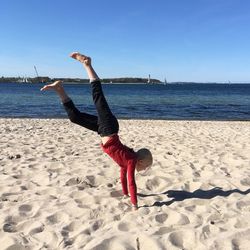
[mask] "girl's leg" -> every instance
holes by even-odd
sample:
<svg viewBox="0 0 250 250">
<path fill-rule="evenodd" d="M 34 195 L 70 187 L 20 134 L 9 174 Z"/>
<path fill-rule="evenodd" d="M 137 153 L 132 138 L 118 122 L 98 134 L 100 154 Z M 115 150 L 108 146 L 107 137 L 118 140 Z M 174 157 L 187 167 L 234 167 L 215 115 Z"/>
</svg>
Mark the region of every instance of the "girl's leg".
<svg viewBox="0 0 250 250">
<path fill-rule="evenodd" d="M 75 106 L 71 99 L 67 101 L 68 102 L 63 103 L 63 105 L 66 111 L 71 122 L 72 122 L 88 129 L 93 131 L 98 132 L 98 117 L 96 116 L 85 113 L 80 112 Z"/>
<path fill-rule="evenodd" d="M 82 64 L 85 69 L 90 80 L 90 82 L 95 80 L 99 79 L 98 75 L 97 74 L 93 68 L 91 62 L 91 58 L 87 56 L 83 55 L 78 52 L 74 52 L 69 55 L 74 59 L 77 60 L 82 63 Z"/>
<path fill-rule="evenodd" d="M 53 90 L 57 93 L 60 98 L 62 102 L 63 103 L 69 100 L 70 100 L 70 99 L 64 89 L 62 85 L 62 81 L 55 81 L 54 83 L 46 85 L 45 86 L 41 88 L 41 91 L 49 90 Z"/>
<path fill-rule="evenodd" d="M 97 123 L 98 119 L 97 116 L 89 115 L 91 114 L 82 113 L 76 108 L 74 104 L 65 91 L 61 83 L 63 83 L 61 81 L 57 81 L 53 83 L 48 85 L 46 85 L 40 90 L 42 91 L 51 89 L 56 91 L 56 92 L 60 98 L 66 111 L 71 122 L 75 123 L 88 129 L 93 131 L 98 132 L 98 127 Z"/>
<path fill-rule="evenodd" d="M 119 127 L 119 126 L 118 122 L 116 118 L 112 113 L 106 100 L 102 89 L 101 83 L 98 76 L 93 68 L 91 64 L 91 58 L 80 54 L 81 53 L 75 52 L 71 54 L 71 57 L 81 62 L 86 70 L 87 73 L 91 83 L 92 89 L 93 100 L 98 114 L 98 133 L 102 136 L 108 136 L 112 134 L 118 133 Z"/>
</svg>

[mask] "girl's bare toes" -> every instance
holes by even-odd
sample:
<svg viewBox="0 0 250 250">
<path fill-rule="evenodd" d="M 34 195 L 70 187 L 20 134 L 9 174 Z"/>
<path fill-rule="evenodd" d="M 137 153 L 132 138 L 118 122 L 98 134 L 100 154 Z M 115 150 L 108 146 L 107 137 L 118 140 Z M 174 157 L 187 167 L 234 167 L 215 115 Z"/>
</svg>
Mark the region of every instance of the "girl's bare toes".
<svg viewBox="0 0 250 250">
<path fill-rule="evenodd" d="M 72 58 L 77 60 L 86 65 L 90 65 L 91 61 L 90 57 L 83 55 L 78 52 L 74 52 L 70 54 L 70 58 L 71 56 Z"/>
<path fill-rule="evenodd" d="M 79 56 L 79 52 L 73 52 L 70 54 L 70 58 L 71 57 L 75 59 L 78 59 L 76 58 L 78 54 Z"/>
</svg>

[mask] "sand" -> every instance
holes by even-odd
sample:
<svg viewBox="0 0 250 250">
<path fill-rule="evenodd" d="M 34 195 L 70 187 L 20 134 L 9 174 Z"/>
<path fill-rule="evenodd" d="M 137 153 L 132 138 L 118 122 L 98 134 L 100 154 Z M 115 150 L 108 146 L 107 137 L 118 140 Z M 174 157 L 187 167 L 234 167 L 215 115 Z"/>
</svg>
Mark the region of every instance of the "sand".
<svg viewBox="0 0 250 250">
<path fill-rule="evenodd" d="M 153 152 L 154 164 L 148 172 L 135 175 L 138 189 L 139 211 L 132 211 L 129 199 L 122 199 L 119 175 L 119 167 L 106 155 L 101 151 L 99 138 L 96 134 L 62 119 L 0 119 L 0 248 L 12 250 L 33 249 L 73 249 L 118 250 L 199 249 L 249 249 L 250 243 L 250 122 L 173 121 L 120 120 L 120 135 L 122 142 L 135 149 L 146 146 Z"/>
</svg>

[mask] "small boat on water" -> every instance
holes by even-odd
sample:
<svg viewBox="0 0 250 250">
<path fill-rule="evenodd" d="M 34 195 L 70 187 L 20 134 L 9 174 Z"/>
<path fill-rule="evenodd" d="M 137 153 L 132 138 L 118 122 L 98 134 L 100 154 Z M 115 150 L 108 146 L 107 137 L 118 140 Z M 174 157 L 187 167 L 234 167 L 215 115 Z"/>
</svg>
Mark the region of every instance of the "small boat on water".
<svg viewBox="0 0 250 250">
<path fill-rule="evenodd" d="M 22 77 L 24 78 L 21 78 L 16 82 L 21 83 L 31 83 L 31 81 L 26 77 Z"/>
</svg>

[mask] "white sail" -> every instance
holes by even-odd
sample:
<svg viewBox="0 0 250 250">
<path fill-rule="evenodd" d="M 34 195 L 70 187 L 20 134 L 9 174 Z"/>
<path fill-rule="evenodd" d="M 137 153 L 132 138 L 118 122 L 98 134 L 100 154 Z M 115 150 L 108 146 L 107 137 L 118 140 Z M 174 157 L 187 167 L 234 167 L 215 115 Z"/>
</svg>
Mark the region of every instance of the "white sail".
<svg viewBox="0 0 250 250">
<path fill-rule="evenodd" d="M 149 74 L 147 83 L 150 83 L 151 81 L 150 74 Z"/>
</svg>

